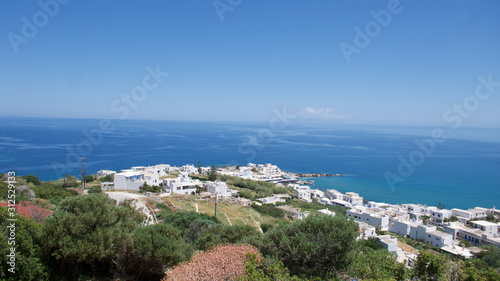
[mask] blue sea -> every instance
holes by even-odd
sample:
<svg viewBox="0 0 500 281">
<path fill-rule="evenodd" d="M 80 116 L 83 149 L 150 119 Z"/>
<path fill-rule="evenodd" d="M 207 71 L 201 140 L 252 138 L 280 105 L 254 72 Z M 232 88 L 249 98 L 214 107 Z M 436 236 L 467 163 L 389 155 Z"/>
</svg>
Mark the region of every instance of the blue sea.
<svg viewBox="0 0 500 281">
<path fill-rule="evenodd" d="M 17 175 L 35 174 L 43 180 L 57 179 L 64 174 L 80 175 L 80 157 L 85 157 L 87 175 L 102 169 L 119 170 L 133 166 L 162 164 L 181 165 L 201 162 L 203 166 L 242 165 L 249 163 L 272 163 L 287 171 L 301 173 L 342 173 L 342 177 L 315 178 L 314 188 L 326 189 L 333 188 L 342 192 L 355 191 L 368 200 L 390 203 L 420 203 L 430 205 L 444 204 L 447 208 L 500 207 L 500 133 L 498 129 L 456 129 L 442 128 L 448 139 L 431 140 L 433 128 L 417 127 L 401 127 L 293 124 L 241 123 L 122 120 L 15 118 L 0 118 L 0 172 L 15 171 Z M 426 143 L 422 149 L 416 143 Z"/>
</svg>

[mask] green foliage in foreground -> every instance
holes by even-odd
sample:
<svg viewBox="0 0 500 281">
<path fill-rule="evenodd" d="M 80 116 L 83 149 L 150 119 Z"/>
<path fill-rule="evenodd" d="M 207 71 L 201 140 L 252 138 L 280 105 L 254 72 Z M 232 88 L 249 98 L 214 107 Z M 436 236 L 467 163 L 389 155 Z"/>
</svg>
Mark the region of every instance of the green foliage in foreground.
<svg viewBox="0 0 500 281">
<path fill-rule="evenodd" d="M 0 280 L 47 280 L 47 273 L 48 267 L 44 265 L 41 256 L 40 242 L 41 238 L 40 225 L 33 220 L 17 215 L 11 217 L 8 208 L 0 207 L 0 262 Z M 10 257 L 11 253 L 10 248 L 15 246 L 15 264 L 13 264 L 15 268 L 14 273 L 7 270 L 12 267 L 6 262 L 10 262 Z M 6 227 L 13 224 L 15 225 L 15 239 L 7 239 L 10 237 L 10 229 Z M 6 219 L 18 219 L 14 222 L 10 221 Z"/>
<path fill-rule="evenodd" d="M 73 276 L 81 270 L 99 274 L 106 271 L 127 249 L 132 243 L 132 235 L 135 228 L 143 219 L 137 212 L 128 206 L 115 206 L 105 195 L 96 194 L 70 198 L 61 202 L 59 209 L 54 212 L 52 217 L 48 217 L 43 226 L 43 241 L 47 250 L 53 258 L 54 268 L 64 269 L 63 276 Z"/>
<path fill-rule="evenodd" d="M 410 276 L 409 270 L 404 265 L 397 262 L 397 257 L 395 254 L 391 253 L 384 249 L 378 250 L 374 250 L 370 248 L 365 248 L 363 251 L 356 254 L 348 270 L 349 276 L 355 277 L 364 280 L 407 280 Z"/>
<path fill-rule="evenodd" d="M 135 230 L 133 241 L 134 270 L 137 276 L 143 276 L 149 279 L 161 279 L 164 275 L 163 270 L 164 266 L 172 266 L 189 259 L 193 253 L 193 249 L 191 245 L 186 243 L 181 235 L 181 231 L 168 224 L 157 224 L 148 226 L 140 227 Z"/>
<path fill-rule="evenodd" d="M 351 220 L 347 220 L 342 216 L 333 217 L 320 215 L 312 215 L 301 221 L 296 221 L 291 224 L 279 226 L 267 232 L 263 239 L 262 244 L 258 246 L 263 254 L 280 260 L 289 269 L 291 273 L 303 276 L 312 276 L 325 277 L 338 271 L 345 270 L 352 260 L 356 244 L 355 238 L 358 234 L 359 229 L 358 224 Z"/>
<path fill-rule="evenodd" d="M 16 275 L 8 273 L 7 256 L 10 252 L 7 208 L 0 208 L 0 242 L 1 264 L 0 280 L 161 280 L 165 266 L 173 266 L 188 259 L 195 250 L 206 250 L 219 244 L 230 243 L 248 243 L 257 246 L 262 254 L 259 260 L 256 256 L 250 257 L 246 267 L 246 275 L 239 280 L 350 280 L 355 277 L 364 280 L 500 280 L 500 249 L 493 246 L 485 247 L 486 251 L 467 261 L 429 251 L 422 251 L 416 262 L 414 269 L 408 269 L 402 264 L 396 263 L 396 257 L 383 248 L 376 239 L 356 241 L 359 226 L 342 215 L 344 209 L 333 207 L 338 216 L 312 215 L 305 219 L 279 225 L 262 224 L 263 235 L 254 226 L 242 225 L 230 226 L 222 225 L 218 219 L 209 215 L 192 212 L 177 212 L 165 205 L 156 205 L 166 210 L 161 213 L 162 224 L 143 226 L 144 217 L 128 204 L 116 205 L 102 193 L 79 196 L 74 192 L 63 187 L 63 181 L 44 182 L 37 186 L 34 177 L 18 178 L 20 184 L 35 191 L 34 205 L 55 210 L 53 214 L 42 223 L 16 215 Z M 316 202 L 309 203 L 291 199 L 292 205 L 315 211 L 326 207 Z M 264 205 L 258 210 L 270 214 L 275 208 Z M 6 183 L 0 180 L 0 189 L 7 189 Z"/>
</svg>

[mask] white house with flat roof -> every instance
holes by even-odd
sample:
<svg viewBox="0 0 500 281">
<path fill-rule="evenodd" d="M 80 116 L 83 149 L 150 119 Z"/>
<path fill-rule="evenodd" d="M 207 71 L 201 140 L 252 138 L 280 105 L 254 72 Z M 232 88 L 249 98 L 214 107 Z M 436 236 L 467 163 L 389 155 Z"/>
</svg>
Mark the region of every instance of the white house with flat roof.
<svg viewBox="0 0 500 281">
<path fill-rule="evenodd" d="M 298 208 L 295 208 L 290 206 L 284 205 L 279 206 L 275 207 L 278 208 L 284 211 L 288 214 L 293 218 L 298 219 L 303 219 L 310 215 L 310 212 L 308 211 L 302 211 Z"/>
<path fill-rule="evenodd" d="M 489 234 L 494 235 L 498 234 L 498 224 L 486 221 L 472 221 L 469 223 L 473 226 L 472 227 L 479 229 L 485 233 Z"/>
<path fill-rule="evenodd" d="M 198 168 L 191 164 L 188 164 L 183 166 L 179 169 L 181 170 L 179 171 L 186 172 L 189 174 L 198 174 Z"/>
<path fill-rule="evenodd" d="M 363 239 L 367 239 L 371 237 L 375 237 L 376 235 L 376 228 L 373 226 L 363 222 L 357 221 L 357 222 L 359 226 L 359 233 L 356 239 L 358 240 Z"/>
<path fill-rule="evenodd" d="M 145 180 L 148 185 L 153 186 L 159 186 L 159 185 L 161 181 L 160 180 L 159 174 L 156 173 L 142 172 L 144 180 Z"/>
<path fill-rule="evenodd" d="M 493 235 L 480 230 L 481 229 L 472 229 L 464 228 L 460 233 L 460 238 L 464 240 L 470 241 L 472 243 L 480 246 L 483 245 L 493 245 L 499 247 L 500 247 L 500 238 L 498 234 Z"/>
<path fill-rule="evenodd" d="M 330 189 L 326 190 L 326 195 L 329 198 L 333 200 L 333 199 L 344 200 L 344 194 L 334 189 Z"/>
<path fill-rule="evenodd" d="M 381 212 L 378 212 L 372 209 L 369 209 L 363 206 L 356 206 L 353 208 L 346 211 L 348 218 L 354 218 L 355 221 L 362 222 L 369 224 L 373 226 L 377 227 L 383 231 L 387 231 L 389 224 L 389 217 Z"/>
<path fill-rule="evenodd" d="M 274 194 L 271 196 L 258 199 L 256 199 L 262 201 L 263 204 L 272 204 L 274 205 L 279 202 L 282 203 L 286 202 L 286 198 L 290 198 L 290 195 L 286 194 Z"/>
<path fill-rule="evenodd" d="M 359 196 L 359 194 L 354 192 L 346 192 L 344 196 L 344 201 L 346 201 L 352 204 L 353 205 L 363 205 L 363 197 Z"/>
<path fill-rule="evenodd" d="M 114 176 L 114 187 L 115 189 L 124 190 L 139 190 L 142 185 L 143 187 L 143 185 L 145 181 L 142 173 L 140 172 L 135 172 L 131 171 L 129 172 L 124 172 L 116 173 Z"/>
<path fill-rule="evenodd" d="M 217 181 L 213 182 L 205 182 L 204 185 L 209 193 L 220 196 L 225 197 L 232 196 L 233 190 L 229 188 L 225 182 Z"/>
<path fill-rule="evenodd" d="M 395 217 L 391 217 L 389 220 L 389 225 L 388 229 L 389 231 L 406 237 L 410 234 L 410 227 L 419 225 L 422 222 L 416 222 L 405 220 L 399 219 Z"/>
<path fill-rule="evenodd" d="M 202 187 L 203 185 L 200 180 L 194 180 L 189 177 L 187 172 L 181 172 L 177 178 L 168 178 L 163 180 L 163 186 L 166 192 L 171 192 L 181 194 L 190 194 L 194 195 L 196 192 L 196 186 Z"/>
<path fill-rule="evenodd" d="M 296 197 L 299 199 L 304 201 L 311 202 L 311 194 L 310 187 L 308 186 L 298 186 L 296 190 Z"/>
<path fill-rule="evenodd" d="M 437 225 L 441 225 L 443 224 L 445 219 L 449 219 L 450 218 L 452 213 L 451 210 L 443 209 L 439 209 L 435 207 L 430 207 L 429 210 L 429 214 L 431 218 L 432 223 L 439 224 Z"/>
<path fill-rule="evenodd" d="M 395 236 L 387 235 L 378 235 L 380 236 L 376 236 L 384 247 L 386 249 L 390 252 L 396 252 L 399 250 L 397 242 L 398 242 L 397 238 Z"/>
<path fill-rule="evenodd" d="M 415 240 L 422 239 L 427 242 L 432 246 L 440 248 L 446 245 L 451 247 L 453 240 L 452 235 L 444 232 L 438 231 L 437 230 L 436 226 L 424 225 L 420 225 L 416 226 L 410 226 L 410 238 Z"/>
<path fill-rule="evenodd" d="M 325 194 L 326 193 L 318 189 L 312 189 L 311 192 L 311 198 L 317 199 L 319 201 L 322 199 L 320 198 L 324 198 Z"/>
<path fill-rule="evenodd" d="M 466 228 L 463 223 L 459 222 L 448 222 L 443 225 L 443 228 L 445 232 L 451 235 L 453 239 L 457 239 L 461 237 L 461 231 L 465 230 Z"/>
<path fill-rule="evenodd" d="M 112 175 L 116 174 L 116 171 L 108 170 L 101 170 L 97 172 L 97 177 L 100 178 L 108 175 Z"/>
<path fill-rule="evenodd" d="M 328 210 L 330 209 L 325 208 L 325 209 L 318 210 L 317 213 L 327 215 L 333 216 L 333 218 L 336 214 L 335 212 Z"/>
</svg>

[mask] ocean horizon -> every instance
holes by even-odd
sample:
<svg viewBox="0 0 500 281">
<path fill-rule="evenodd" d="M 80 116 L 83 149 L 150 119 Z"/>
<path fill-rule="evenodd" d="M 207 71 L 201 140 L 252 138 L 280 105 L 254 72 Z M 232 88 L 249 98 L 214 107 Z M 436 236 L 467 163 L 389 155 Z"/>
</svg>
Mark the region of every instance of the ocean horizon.
<svg viewBox="0 0 500 281">
<path fill-rule="evenodd" d="M 179 166 L 201 162 L 202 166 L 245 165 L 249 162 L 260 164 L 271 163 L 278 165 L 284 171 L 298 173 L 340 173 L 348 176 L 314 178 L 315 184 L 311 187 L 323 190 L 334 188 L 342 192 L 357 192 L 367 200 L 390 203 L 419 203 L 429 205 L 444 204 L 446 208 L 471 208 L 477 206 L 491 208 L 500 204 L 500 134 L 498 129 L 480 128 L 462 128 L 456 131 L 441 129 L 448 137 L 444 139 L 432 139 L 433 127 L 413 127 L 361 125 L 241 123 L 233 122 L 119 120 L 39 118 L 24 118 L 2 117 L 0 121 L 0 172 L 16 171 L 16 175 L 34 174 L 43 180 L 53 180 L 68 174 L 80 176 L 80 157 L 85 157 L 87 174 L 94 174 L 100 169 L 120 170 L 136 166 L 167 164 Z"/>
</svg>

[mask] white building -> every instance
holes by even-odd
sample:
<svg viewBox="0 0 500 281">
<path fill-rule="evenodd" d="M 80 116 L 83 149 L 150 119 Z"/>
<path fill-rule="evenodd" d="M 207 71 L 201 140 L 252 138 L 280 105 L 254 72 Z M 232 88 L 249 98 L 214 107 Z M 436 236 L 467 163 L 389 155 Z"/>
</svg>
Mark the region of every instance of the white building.
<svg viewBox="0 0 500 281">
<path fill-rule="evenodd" d="M 202 187 L 203 185 L 200 180 L 194 180 L 189 177 L 187 172 L 181 172 L 177 178 L 168 178 L 163 180 L 163 186 L 166 192 L 171 192 L 181 194 L 190 194 L 194 195 L 196 192 L 196 186 Z"/>
<path fill-rule="evenodd" d="M 191 164 L 188 164 L 183 166 L 179 169 L 181 170 L 179 171 L 186 172 L 189 174 L 198 174 L 198 168 Z"/>
<path fill-rule="evenodd" d="M 487 217 L 487 210 L 480 208 L 475 207 L 477 208 L 465 210 L 456 208 L 452 209 L 452 215 L 461 218 L 465 219 L 467 221 L 474 219 L 483 219 Z"/>
<path fill-rule="evenodd" d="M 405 208 L 407 208 L 408 213 L 412 219 L 420 220 L 422 216 L 429 216 L 429 211 L 427 207 L 427 206 L 419 204 L 403 204 L 402 206 Z"/>
<path fill-rule="evenodd" d="M 100 178 L 108 175 L 112 175 L 116 174 L 116 171 L 108 170 L 101 170 L 97 172 L 97 177 Z"/>
<path fill-rule="evenodd" d="M 323 198 L 325 197 L 325 193 L 322 191 L 318 189 L 312 189 L 311 192 L 311 198 L 318 199 L 316 200 L 320 201 L 322 197 Z"/>
<path fill-rule="evenodd" d="M 431 218 L 432 223 L 439 224 L 437 225 L 441 225 L 443 224 L 445 219 L 449 219 L 450 218 L 452 213 L 451 210 L 443 209 L 439 209 L 435 207 L 429 207 L 428 210 L 429 210 L 429 214 Z"/>
<path fill-rule="evenodd" d="M 459 232 L 460 236 L 461 239 L 466 240 L 476 245 L 494 245 L 498 247 L 500 247 L 500 239 L 498 234 L 493 235 L 480 230 L 481 229 L 472 229 L 464 228 Z"/>
<path fill-rule="evenodd" d="M 438 231 L 437 230 L 436 226 L 424 225 L 420 225 L 416 226 L 410 226 L 410 238 L 415 240 L 422 239 L 427 242 L 432 246 L 440 248 L 446 245 L 451 247 L 453 239 L 452 235 L 444 232 Z"/>
<path fill-rule="evenodd" d="M 284 205 L 283 206 L 279 206 L 275 207 L 278 208 L 284 211 L 292 217 L 292 218 L 297 219 L 303 219 L 310 215 L 310 212 L 308 211 L 301 211 L 300 209 L 289 206 Z"/>
<path fill-rule="evenodd" d="M 359 226 L 359 233 L 356 239 L 358 240 L 363 239 L 367 239 L 371 237 L 375 237 L 376 235 L 376 228 L 373 226 L 366 223 L 357 221 L 357 222 Z"/>
<path fill-rule="evenodd" d="M 333 216 L 333 218 L 336 214 L 335 212 L 328 210 L 330 209 L 325 208 L 325 209 L 318 210 L 317 213 L 327 215 Z"/>
<path fill-rule="evenodd" d="M 352 204 L 353 205 L 358 205 L 362 206 L 363 204 L 363 197 L 359 196 L 359 194 L 354 192 L 346 192 L 344 196 L 344 201 L 346 201 Z"/>
<path fill-rule="evenodd" d="M 387 235 L 378 235 L 380 236 L 376 236 L 384 247 L 386 249 L 390 252 L 396 252 L 399 250 L 400 250 L 397 245 L 398 240 L 397 239 L 395 236 Z"/>
<path fill-rule="evenodd" d="M 143 187 L 143 185 L 145 181 L 142 173 L 140 172 L 135 172 L 129 171 L 131 172 L 124 172 L 116 173 L 114 176 L 114 188 L 120 190 L 139 190 L 142 185 Z"/>
<path fill-rule="evenodd" d="M 225 182 L 217 181 L 213 182 L 205 182 L 204 185 L 206 187 L 207 191 L 214 195 L 221 196 L 225 197 L 232 196 L 233 190 L 229 188 Z"/>
<path fill-rule="evenodd" d="M 157 175 L 160 178 L 166 176 L 169 171 L 170 167 L 170 165 L 160 164 L 159 165 L 151 166 L 150 166 L 145 169 L 146 172 Z"/>
<path fill-rule="evenodd" d="M 387 231 L 389 224 L 389 217 L 383 213 L 361 206 L 355 206 L 355 207 L 347 211 L 348 218 L 354 218 L 355 221 L 362 222 L 369 224 L 378 228 L 383 231 Z"/>
<path fill-rule="evenodd" d="M 330 189 L 326 190 L 326 196 L 331 200 L 337 199 L 338 200 L 344 200 L 343 195 L 342 193 L 334 189 Z"/>
<path fill-rule="evenodd" d="M 256 200 L 259 200 L 263 202 L 263 204 L 272 204 L 274 205 L 279 202 L 282 203 L 286 202 L 286 199 L 284 198 L 290 198 L 290 195 L 286 194 L 273 194 L 272 196 L 261 198 Z"/>
<path fill-rule="evenodd" d="M 486 221 L 472 221 L 470 222 L 472 226 L 473 227 L 479 229 L 485 233 L 493 235 L 497 235 L 498 233 L 498 224 Z"/>
<path fill-rule="evenodd" d="M 259 172 L 267 176 L 272 177 L 277 176 L 281 176 L 281 170 L 275 165 L 268 163 L 269 164 L 261 165 L 263 164 L 258 165 L 258 168 Z"/>
<path fill-rule="evenodd" d="M 412 226 L 416 227 L 418 225 L 422 223 L 420 223 L 415 222 L 406 220 L 402 220 L 395 217 L 391 217 L 389 220 L 389 226 L 388 231 L 407 237 L 410 233 L 410 227 Z"/>
<path fill-rule="evenodd" d="M 311 194 L 310 187 L 308 186 L 299 186 L 296 190 L 296 197 L 301 200 L 309 202 L 312 202 L 311 198 Z"/>
</svg>

